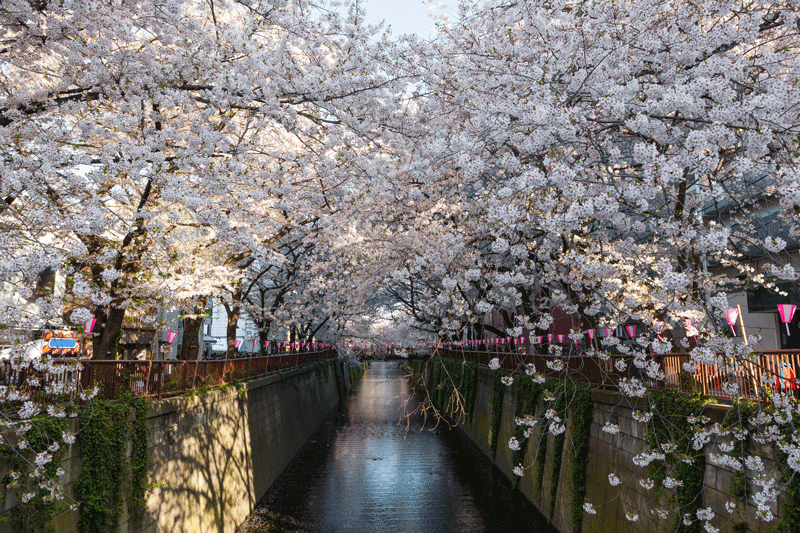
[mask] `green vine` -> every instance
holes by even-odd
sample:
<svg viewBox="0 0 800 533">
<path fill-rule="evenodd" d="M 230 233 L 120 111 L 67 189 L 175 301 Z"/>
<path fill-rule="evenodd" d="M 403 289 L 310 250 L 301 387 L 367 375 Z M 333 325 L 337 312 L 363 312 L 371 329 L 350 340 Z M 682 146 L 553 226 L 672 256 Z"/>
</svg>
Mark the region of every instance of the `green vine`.
<svg viewBox="0 0 800 533">
<path fill-rule="evenodd" d="M 423 374 L 423 363 L 420 361 L 408 361 L 404 366 L 407 377 L 413 390 L 418 391 L 421 385 Z"/>
<path fill-rule="evenodd" d="M 515 418 L 522 418 L 529 415 L 535 416 L 536 411 L 543 389 L 541 385 L 533 382 L 531 377 L 525 374 L 521 374 L 517 381 Z M 523 463 L 528 441 L 524 436 L 526 427 L 522 425 L 516 425 L 515 437 L 520 444 L 519 449 L 514 451 L 512 455 L 512 467 Z M 517 487 L 520 479 L 519 476 L 513 476 L 512 483 L 512 487 Z"/>
<path fill-rule="evenodd" d="M 725 428 L 737 430 L 748 430 L 745 434 L 745 438 L 737 442 L 735 450 L 739 460 L 743 463 L 747 455 L 747 451 L 752 443 L 749 431 L 749 424 L 750 418 L 757 412 L 757 404 L 751 401 L 742 400 L 734 403 L 726 418 L 723 423 Z M 743 469 L 734 471 L 729 488 L 731 495 L 737 498 L 743 506 L 745 505 L 750 493 L 750 488 L 747 483 L 746 470 Z"/>
<path fill-rule="evenodd" d="M 366 371 L 366 366 L 363 364 L 359 365 L 352 365 L 348 366 L 349 377 L 351 385 L 355 385 L 364 375 Z"/>
<path fill-rule="evenodd" d="M 77 494 L 81 501 L 78 529 L 80 533 L 96 533 L 115 532 L 118 528 L 122 508 L 124 481 L 130 473 L 130 496 L 129 511 L 135 524 L 141 522 L 144 512 L 146 477 L 149 466 L 147 447 L 148 442 L 147 417 L 148 400 L 128 395 L 121 400 L 105 402 L 101 401 L 80 410 L 79 418 L 82 429 L 79 438 L 82 461 L 81 474 L 76 483 Z M 130 460 L 125 458 L 126 446 L 130 434 L 132 449 Z"/>
<path fill-rule="evenodd" d="M 490 427 L 489 431 L 490 447 L 490 459 L 494 461 L 497 451 L 501 422 L 501 418 L 506 386 L 502 383 L 501 378 L 505 376 L 505 371 L 501 369 L 494 370 L 494 376 L 492 396 L 492 407 Z"/>
<path fill-rule="evenodd" d="M 586 484 L 589 450 L 590 430 L 592 422 L 593 401 L 591 395 L 592 386 L 584 384 L 576 385 L 574 397 L 573 395 L 570 405 L 572 420 L 571 437 L 574 453 L 572 464 L 572 489 L 573 493 L 572 508 L 572 531 L 580 532 L 584 513 L 583 505 L 586 492 Z"/>
<path fill-rule="evenodd" d="M 543 487 L 545 462 L 547 449 L 548 433 L 545 431 L 543 426 L 540 426 L 540 432 L 536 460 L 536 491 L 540 493 Z"/>
<path fill-rule="evenodd" d="M 345 389 L 344 376 L 341 362 L 337 360 L 334 363 L 334 375 L 337 387 L 339 398 L 343 398 L 345 394 Z"/>
<path fill-rule="evenodd" d="M 652 407 L 655 412 L 650 424 L 648 424 L 646 433 L 651 450 L 660 450 L 663 443 L 672 443 L 676 447 L 675 451 L 666 454 L 664 465 L 652 463 L 648 466 L 648 474 L 657 484 L 660 492 L 667 474 L 668 467 L 672 469 L 671 477 L 681 480 L 684 484 L 675 488 L 675 496 L 679 511 L 673 529 L 676 533 L 700 533 L 701 522 L 696 520 L 687 526 L 683 521 L 684 513 L 694 516 L 701 505 L 701 499 L 706 461 L 703 453 L 693 456 L 691 463 L 684 461 L 691 453 L 693 429 L 687 418 L 700 415 L 706 402 L 700 395 L 692 395 L 672 389 L 665 388 L 652 392 L 649 396 Z"/>
<path fill-rule="evenodd" d="M 788 466 L 788 456 L 778 448 L 778 459 L 782 473 L 781 477 L 781 481 L 786 483 L 784 491 L 784 503 L 781 507 L 780 517 L 775 529 L 777 533 L 793 533 L 797 531 L 797 527 L 800 522 L 800 475 L 794 473 L 793 469 Z M 792 418 L 792 423 L 786 426 L 790 428 L 797 427 L 800 422 L 800 417 L 795 409 Z M 794 436 L 790 434 L 786 433 L 782 436 L 789 442 Z"/>
<path fill-rule="evenodd" d="M 437 405 L 451 415 L 468 419 L 472 416 L 477 395 L 477 365 L 472 363 L 461 360 L 437 358 L 432 365 L 431 383 L 432 389 L 432 398 Z"/>
<path fill-rule="evenodd" d="M 133 398 L 131 404 L 135 413 L 132 435 L 131 464 L 131 481 L 129 510 L 134 528 L 138 529 L 143 520 L 146 506 L 147 474 L 150 466 L 148 453 L 149 431 L 147 425 L 147 417 L 150 400 L 143 398 Z"/>
<path fill-rule="evenodd" d="M 560 480 L 561 466 L 563 458 L 563 451 L 566 435 L 566 431 L 554 436 L 553 445 L 552 468 L 549 507 L 549 516 L 552 518 L 554 512 L 558 485 Z M 566 404 L 567 394 L 566 390 L 558 391 L 558 387 L 554 387 L 557 391 L 555 404 L 553 408 L 558 416 L 562 419 L 563 422 L 566 426 Z"/>
<path fill-rule="evenodd" d="M 317 370 L 318 374 L 320 374 L 327 381 L 330 376 L 330 360 L 323 360 L 321 361 L 316 361 L 312 363 Z"/>
<path fill-rule="evenodd" d="M 27 486 L 18 488 L 24 488 L 26 492 L 32 492 L 36 495 L 26 503 L 21 502 L 12 510 L 11 519 L 15 531 L 22 533 L 30 533 L 49 532 L 53 531 L 52 520 L 56 510 L 55 503 L 48 497 L 50 492 L 37 486 Z M 11 460 L 11 466 L 14 471 L 24 471 L 28 470 L 33 457 L 37 454 L 48 450 L 51 445 L 62 441 L 62 434 L 67 428 L 66 419 L 43 415 L 30 419 L 31 428 L 25 436 L 28 446 L 23 455 L 15 454 Z M 57 471 L 61 465 L 66 448 L 63 444 L 54 452 L 50 452 L 52 457 L 51 461 L 43 467 L 46 476 L 52 479 L 57 478 Z M 16 486 L 16 482 L 6 475 L 3 480 L 4 485 Z"/>
</svg>

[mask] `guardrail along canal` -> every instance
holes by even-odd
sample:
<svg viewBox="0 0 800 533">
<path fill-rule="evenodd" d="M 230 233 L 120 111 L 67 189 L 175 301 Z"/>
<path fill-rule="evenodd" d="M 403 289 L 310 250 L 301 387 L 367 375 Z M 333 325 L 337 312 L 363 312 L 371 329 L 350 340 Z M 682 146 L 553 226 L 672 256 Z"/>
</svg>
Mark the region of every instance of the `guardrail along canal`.
<svg viewBox="0 0 800 533">
<path fill-rule="evenodd" d="M 335 418 L 328 421 L 308 442 L 268 491 L 242 529 L 247 532 L 386 532 L 455 533 L 492 531 L 557 533 L 537 510 L 516 491 L 512 491 L 509 483 L 476 448 L 456 431 L 441 427 L 430 431 L 431 421 L 423 430 L 421 417 L 412 414 L 408 430 L 402 413 L 414 411 L 416 405 L 399 364 L 392 362 L 372 362 L 352 395 L 344 401 Z"/>
</svg>

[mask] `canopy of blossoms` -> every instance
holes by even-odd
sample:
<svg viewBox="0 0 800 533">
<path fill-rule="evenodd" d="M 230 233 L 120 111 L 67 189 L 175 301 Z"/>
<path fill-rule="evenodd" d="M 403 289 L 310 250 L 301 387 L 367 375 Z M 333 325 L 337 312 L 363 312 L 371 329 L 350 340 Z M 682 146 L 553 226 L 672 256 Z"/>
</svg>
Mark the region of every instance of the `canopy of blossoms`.
<svg viewBox="0 0 800 533">
<path fill-rule="evenodd" d="M 10 354 L 14 365 L 57 371 L 49 359 L 32 361 L 25 345 L 42 327 L 81 328 L 94 319 L 93 354 L 112 358 L 125 316 L 153 317 L 158 309 L 179 309 L 194 328 L 212 294 L 224 300 L 233 324 L 240 313 L 249 313 L 266 336 L 274 322 L 288 325 L 310 338 L 321 332 L 348 337 L 391 315 L 413 347 L 423 337 L 469 346 L 493 336 L 517 349 L 549 335 L 555 308 L 571 321 L 570 341 L 601 358 L 610 348 L 627 352 L 653 380 L 660 375 L 651 354 L 691 350 L 685 371 L 729 361 L 752 361 L 751 343 L 724 336 L 730 297 L 752 287 L 796 280 L 800 178 L 797 167 L 800 133 L 800 2 L 636 1 L 461 2 L 457 18 L 441 23 L 437 40 L 391 39 L 364 25 L 356 5 L 342 17 L 335 9 L 307 1 L 91 0 L 6 0 L 0 8 L 0 226 L 1 325 L 20 341 Z M 800 469 L 800 447 L 787 437 L 797 406 L 786 398 L 772 398 L 779 409 L 761 413 L 757 431 L 779 427 L 762 438 L 788 455 L 791 469 Z M 41 405 L 11 386 L 0 391 L 6 430 L 25 436 L 26 420 L 48 409 L 62 415 L 72 407 Z M 595 342 L 595 332 L 638 323 L 639 346 Z M 780 483 L 766 472 L 759 480 L 765 520 Z M 665 330 L 697 327 L 716 334 L 702 346 L 687 335 L 661 335 Z M 41 272 L 53 272 L 62 289 L 39 291 Z M 623 393 L 645 396 L 643 384 L 630 382 Z M 484 324 L 490 311 L 502 317 L 502 326 Z M 58 483 L 51 479 L 48 495 L 62 497 Z M 700 441 L 713 435 L 699 428 Z"/>
</svg>

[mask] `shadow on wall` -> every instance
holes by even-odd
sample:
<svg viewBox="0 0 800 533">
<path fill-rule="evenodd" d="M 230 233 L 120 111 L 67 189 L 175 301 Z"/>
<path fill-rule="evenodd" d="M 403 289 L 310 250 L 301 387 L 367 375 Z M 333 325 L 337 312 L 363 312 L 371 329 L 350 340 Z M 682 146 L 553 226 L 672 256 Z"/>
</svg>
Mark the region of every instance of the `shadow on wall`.
<svg viewBox="0 0 800 533">
<path fill-rule="evenodd" d="M 154 484 L 149 494 L 143 532 L 172 532 L 233 533 L 305 442 L 337 405 L 339 399 L 335 374 L 330 367 L 326 373 L 321 366 L 293 371 L 202 395 L 165 400 L 152 406 L 149 421 L 152 436 L 150 482 Z"/>
<path fill-rule="evenodd" d="M 234 530 L 237 524 L 249 513 L 256 501 L 253 484 L 253 466 L 249 448 L 249 421 L 246 395 L 241 395 L 235 386 L 227 390 L 216 391 L 192 398 L 177 399 L 186 404 L 179 412 L 170 405 L 158 405 L 153 409 L 157 412 L 150 420 L 154 444 L 151 450 L 150 480 L 153 484 L 148 499 L 149 516 L 144 520 L 144 531 L 196 531 L 225 533 Z"/>
</svg>

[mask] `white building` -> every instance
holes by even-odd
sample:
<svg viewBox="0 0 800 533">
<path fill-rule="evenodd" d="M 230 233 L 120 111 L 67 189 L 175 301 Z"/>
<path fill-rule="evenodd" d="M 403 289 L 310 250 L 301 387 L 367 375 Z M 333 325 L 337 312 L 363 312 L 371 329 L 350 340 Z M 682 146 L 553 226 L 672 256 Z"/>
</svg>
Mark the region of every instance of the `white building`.
<svg viewBox="0 0 800 533">
<path fill-rule="evenodd" d="M 227 325 L 228 317 L 225 308 L 218 299 L 212 297 L 207 307 L 211 312 L 210 317 L 206 318 L 203 325 L 204 347 L 208 345 L 211 352 L 225 352 L 227 348 Z M 258 341 L 259 335 L 256 325 L 244 311 L 240 316 L 237 325 L 236 340 L 240 341 L 239 353 L 259 352 Z M 254 346 L 253 340 L 257 341 Z"/>
</svg>

